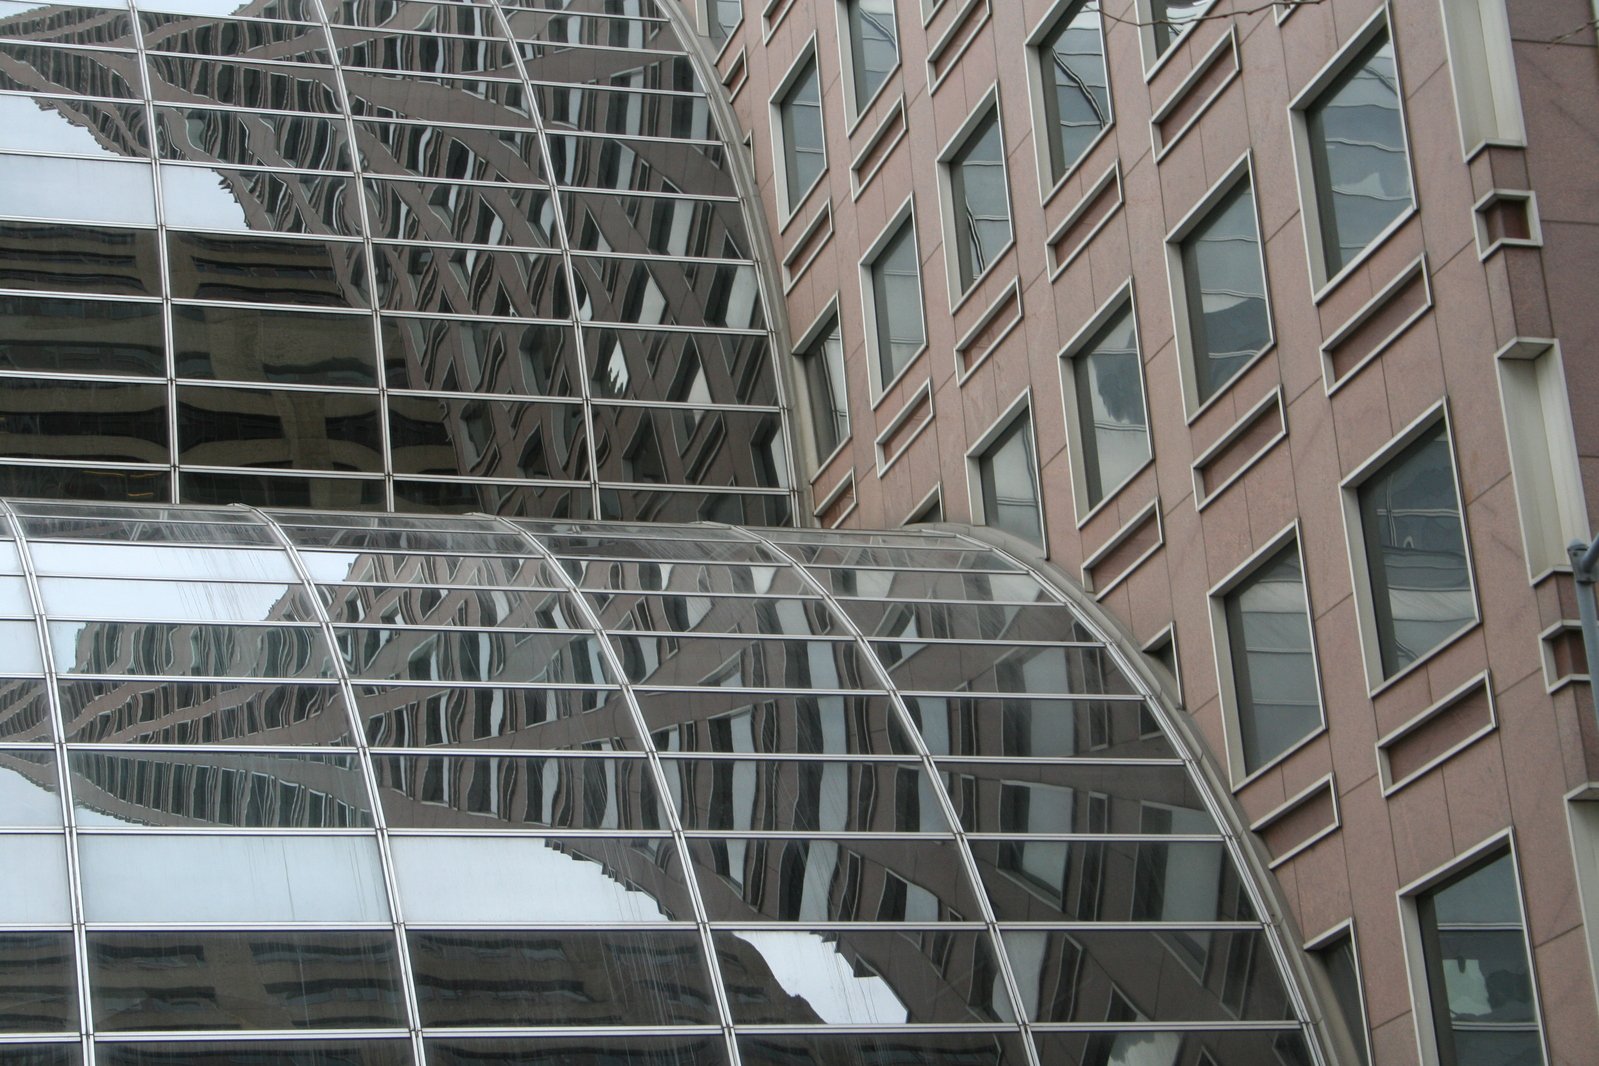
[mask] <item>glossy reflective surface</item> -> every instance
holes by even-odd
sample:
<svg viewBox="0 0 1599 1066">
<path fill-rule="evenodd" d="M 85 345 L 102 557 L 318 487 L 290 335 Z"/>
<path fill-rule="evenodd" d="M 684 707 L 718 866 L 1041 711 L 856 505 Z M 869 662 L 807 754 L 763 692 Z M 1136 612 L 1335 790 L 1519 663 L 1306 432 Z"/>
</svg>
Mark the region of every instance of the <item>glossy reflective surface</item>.
<svg viewBox="0 0 1599 1066">
<path fill-rule="evenodd" d="M 1222 198 L 1181 243 L 1182 274 L 1187 303 L 1186 312 L 1197 400 L 1202 403 L 1220 391 L 1250 360 L 1271 342 L 1262 254 L 1252 186 L 1246 179 Z"/>
<path fill-rule="evenodd" d="M 736 182 L 675 14 L 646 0 L 547 6 L 450 2 L 113 0 L 99 7 L 3 3 L 0 11 L 0 342 L 1 419 L 30 431 L 0 435 L 0 490 L 39 496 L 523 514 L 550 517 L 722 517 L 729 506 L 762 521 L 787 521 L 792 477 L 783 449 L 752 465 L 734 427 L 704 415 L 776 424 L 779 402 L 767 314 Z M 661 400 L 695 407 L 709 427 L 693 441 L 662 442 L 640 472 L 616 461 L 634 445 L 628 434 Z M 731 504 L 697 490 L 707 483 L 739 492 Z"/>
<path fill-rule="evenodd" d="M 0 620 L 12 627 L 0 709 L 0 1033 L 39 1042 L 77 1039 L 79 990 L 95 1028 L 94 1063 L 407 1063 L 416 1028 L 425 1062 L 881 1062 L 1016 1063 L 1086 1050 L 1111 1063 L 1150 1047 L 1249 1056 L 1266 1047 L 1296 1049 L 1301 1025 L 1245 872 L 1155 706 L 1087 616 L 1012 557 L 966 535 L 838 532 L 156 506 L 137 508 L 30 501 L 0 507 Z"/>
</svg>

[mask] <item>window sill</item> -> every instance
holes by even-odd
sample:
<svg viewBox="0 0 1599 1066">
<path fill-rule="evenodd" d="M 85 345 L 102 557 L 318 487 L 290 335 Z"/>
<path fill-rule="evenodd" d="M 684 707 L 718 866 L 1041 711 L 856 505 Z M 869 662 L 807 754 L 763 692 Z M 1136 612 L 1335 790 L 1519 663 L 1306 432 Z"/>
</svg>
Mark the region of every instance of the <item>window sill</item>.
<svg viewBox="0 0 1599 1066">
<path fill-rule="evenodd" d="M 982 271 L 975 276 L 965 288 L 957 293 L 952 288 L 951 293 L 950 313 L 955 314 L 967 303 L 989 277 L 994 274 L 1000 263 L 1016 246 L 1016 242 L 1013 223 L 1011 237 L 995 254 Z M 955 277 L 952 271 L 951 278 Z"/>
<path fill-rule="evenodd" d="M 1087 145 L 1079 155 L 1044 192 L 1041 199 L 1041 206 L 1047 207 L 1071 179 L 1080 172 L 1092 154 L 1115 128 L 1114 116 L 1101 130 L 1099 134 Z M 1034 144 L 1036 150 L 1041 141 L 1035 130 Z M 1041 157 L 1047 164 L 1048 158 L 1046 145 L 1046 154 Z M 1047 170 L 1041 172 L 1047 176 Z"/>
<path fill-rule="evenodd" d="M 929 350 L 929 345 L 925 340 L 922 345 L 888 381 L 884 383 L 874 396 L 871 403 L 871 408 L 874 412 L 878 410 L 888 395 L 908 374 L 925 355 Z M 873 360 L 879 359 L 874 345 L 869 354 Z"/>
<path fill-rule="evenodd" d="M 780 216 L 778 228 L 778 235 L 784 234 L 793 223 L 802 213 L 809 199 L 819 187 L 825 184 L 824 180 L 828 173 L 828 167 L 825 163 L 822 169 L 812 183 L 796 198 L 792 199 L 789 207 Z"/>
<path fill-rule="evenodd" d="M 1109 506 L 1146 470 L 1152 466 L 1154 461 L 1152 455 L 1128 474 L 1126 478 L 1105 494 L 1099 502 L 1084 510 L 1079 505 L 1076 528 L 1080 531 Z M 1146 425 L 1146 441 L 1149 429 Z"/>
<path fill-rule="evenodd" d="M 1267 356 L 1275 350 L 1277 341 L 1273 340 L 1252 356 L 1213 394 L 1186 414 L 1185 425 L 1191 427 L 1210 409 L 1231 392 L 1247 374 Z M 1190 373 L 1194 373 L 1195 369 L 1191 354 L 1184 354 L 1183 358 Z"/>
<path fill-rule="evenodd" d="M 885 74 L 882 82 L 873 93 L 853 108 L 853 114 L 847 118 L 845 133 L 846 138 L 852 138 L 859 129 L 863 121 L 876 103 L 884 97 L 891 84 L 901 72 L 903 60 L 899 58 Z M 850 85 L 850 96 L 854 95 L 853 83 Z M 853 75 L 849 73 L 848 77 L 853 81 Z"/>
<path fill-rule="evenodd" d="M 1410 205 L 1394 219 L 1370 242 L 1335 274 L 1329 277 L 1323 278 L 1320 271 L 1312 263 L 1313 303 L 1319 305 L 1356 271 L 1365 264 L 1419 213 L 1413 196 Z"/>
<path fill-rule="evenodd" d="M 1295 755 L 1319 738 L 1324 736 L 1328 733 L 1325 708 L 1321 707 L 1321 722 L 1316 728 L 1264 763 L 1232 782 L 1231 790 L 1235 795 L 1246 789 L 1271 771 L 1280 767 Z M 1229 719 L 1236 724 L 1237 716 L 1235 708 L 1228 707 Z"/>
<path fill-rule="evenodd" d="M 1406 666 L 1394 674 L 1384 678 L 1368 689 L 1368 696 L 1374 700 L 1431 662 L 1446 650 L 1452 648 L 1467 636 L 1480 629 L 1481 619 L 1479 607 L 1477 617 Z"/>
</svg>

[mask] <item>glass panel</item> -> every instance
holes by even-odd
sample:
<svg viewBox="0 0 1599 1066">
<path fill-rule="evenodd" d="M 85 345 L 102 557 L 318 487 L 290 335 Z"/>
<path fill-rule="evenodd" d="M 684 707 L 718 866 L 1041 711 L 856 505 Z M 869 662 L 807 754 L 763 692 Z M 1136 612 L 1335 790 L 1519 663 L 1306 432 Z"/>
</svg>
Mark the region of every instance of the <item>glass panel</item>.
<svg viewBox="0 0 1599 1066">
<path fill-rule="evenodd" d="M 602 683 L 610 679 L 593 636 L 498 630 L 356 628 L 340 626 L 335 633 L 352 676 L 368 680 L 475 681 L 503 683 Z"/>
<path fill-rule="evenodd" d="M 113 743 L 338 745 L 350 743 L 349 723 L 338 689 L 331 686 L 275 685 L 239 685 L 152 681 L 62 681 L 59 688 L 68 741 Z"/>
<path fill-rule="evenodd" d="M 635 732 L 626 706 L 617 690 L 470 687 L 356 686 L 356 702 L 364 718 L 369 744 L 382 747 L 464 747 L 627 750 L 637 742 L 624 740 Z"/>
<path fill-rule="evenodd" d="M 110 229 L 49 223 L 0 222 L 0 286 L 15 289 L 124 295 L 161 295 L 162 275 L 157 259 L 156 233 L 152 230 Z"/>
<path fill-rule="evenodd" d="M 186 503 L 245 504 L 258 507 L 281 507 L 386 510 L 387 504 L 383 481 L 375 479 L 297 477 L 293 476 L 184 472 L 179 483 Z"/>
<path fill-rule="evenodd" d="M 0 89 L 27 92 L 45 92 L 139 100 L 143 95 L 143 81 L 137 56 L 131 52 L 52 47 L 30 44 L 5 42 L 0 47 Z"/>
<path fill-rule="evenodd" d="M 876 687 L 876 677 L 862 660 L 859 646 L 852 641 L 790 640 L 743 640 L 732 638 L 613 636 L 610 640 L 620 656 L 628 680 L 636 684 L 668 686 L 847 689 Z"/>
<path fill-rule="evenodd" d="M 882 247 L 870 266 L 871 284 L 881 385 L 890 382 L 926 344 L 917 244 L 911 219 L 906 219 L 895 234 Z"/>
<path fill-rule="evenodd" d="M 847 11 L 855 107 L 857 111 L 873 96 L 899 61 L 897 48 L 896 19 L 892 0 L 850 0 Z"/>
<path fill-rule="evenodd" d="M 1160 766 L 1081 763 L 1077 765 L 966 763 L 939 761 L 963 828 L 970 833 L 1123 834 L 1146 832 L 1141 813 L 1147 801 L 1182 811 L 1182 832 L 1217 832 L 1185 767 L 1178 765 Z"/>
<path fill-rule="evenodd" d="M 1088 1063 L 1122 1066 L 1170 1066 L 1177 1063 L 1248 1063 L 1301 1064 L 1313 1061 L 1298 1029 L 1273 1030 L 1184 1032 L 1158 1031 L 1034 1032 L 1041 1062 Z M 1114 1017 L 1110 1021 L 1140 1021 L 1130 1008 L 1130 1017 Z M 1112 1008 L 1122 1005 L 1113 1000 Z"/>
<path fill-rule="evenodd" d="M 36 379 L 11 379 L 0 393 L 0 453 L 12 457 L 159 463 L 167 462 L 167 395 L 163 385 Z"/>
<path fill-rule="evenodd" d="M 405 317 L 384 315 L 381 326 L 388 386 L 393 389 L 502 394 L 517 396 L 543 395 L 576 398 L 579 388 L 574 336 L 570 326 Z"/>
<path fill-rule="evenodd" d="M 180 233 L 168 233 L 173 294 L 176 298 L 363 308 L 368 306 L 362 245 L 355 243 Z"/>
<path fill-rule="evenodd" d="M 442 314 L 473 314 L 547 319 L 565 317 L 569 310 L 560 257 L 546 254 L 441 247 L 381 245 L 375 248 L 378 302 L 381 309 Z"/>
<path fill-rule="evenodd" d="M 316 63 L 329 63 L 325 36 L 320 26 L 247 21 L 213 16 L 202 21 L 180 17 L 175 18 L 143 13 L 141 19 L 145 48 L 152 51 L 219 56 L 267 56 L 276 60 Z M 254 15 L 255 11 L 241 4 L 240 13 Z"/>
<path fill-rule="evenodd" d="M 743 1066 L 786 1066 L 798 1062 L 823 1062 L 838 1066 L 868 1066 L 897 1060 L 935 1066 L 1015 1066 L 1028 1061 L 1017 1037 L 1010 1033 L 848 1033 L 789 1035 L 739 1035 L 738 1046 Z M 1070 1062 L 1083 1060 L 1043 1058 L 1044 1062 Z"/>
<path fill-rule="evenodd" d="M 0 677 L 0 739 L 8 743 L 29 742 L 50 742 L 52 717 L 47 692 L 41 680 L 36 678 L 18 678 Z"/>
<path fill-rule="evenodd" d="M 549 135 L 553 172 L 558 183 L 565 187 L 602 189 L 643 193 L 675 193 L 690 188 L 696 195 L 735 197 L 739 194 L 723 147 L 718 143 L 556 134 Z M 578 128 L 616 133 L 679 138 L 708 134 L 709 113 L 703 97 L 632 94 L 584 87 L 557 88 L 539 87 L 542 100 L 570 93 L 567 98 L 581 105 L 585 125 Z M 609 109 L 603 114 L 590 114 L 589 107 Z M 545 110 L 547 125 L 560 127 Z"/>
<path fill-rule="evenodd" d="M 404 625 L 562 629 L 588 628 L 576 619 L 573 604 L 564 593 L 529 589 L 491 589 L 444 591 L 432 587 L 357 585 L 324 586 L 322 590 L 334 622 Z"/>
<path fill-rule="evenodd" d="M 88 934 L 89 977 L 96 1027 L 100 1033 L 163 1030 L 258 1030 L 404 1028 L 406 1021 L 395 942 L 392 933 L 318 932 L 92 932 Z"/>
<path fill-rule="evenodd" d="M 76 1031 L 78 1025 L 77 983 L 74 950 L 70 933 L 42 932 L 0 933 L 0 1033 Z M 16 1045 L 5 1045 L 5 1056 L 8 1063 L 32 1061 Z M 15 1057 L 19 1049 L 25 1057 Z"/>
<path fill-rule="evenodd" d="M 843 343 L 838 321 L 834 319 L 821 333 L 811 347 L 800 355 L 810 409 L 813 440 L 818 459 L 826 459 L 850 434 L 849 408 L 846 389 Z"/>
<path fill-rule="evenodd" d="M 165 376 L 165 362 L 159 305 L 154 303 L 108 302 L 71 299 L 43 299 L 21 296 L 0 296 L 0 369 L 46 373 L 78 373 Z"/>
<path fill-rule="evenodd" d="M 1353 935 L 1351 927 L 1332 941 L 1308 952 L 1323 966 L 1360 1066 L 1370 1066 L 1370 1048 L 1363 994 Z"/>
<path fill-rule="evenodd" d="M 1018 646 L 956 643 L 918 644 L 874 641 L 872 647 L 896 684 L 907 691 L 1116 695 L 1133 693 L 1133 688 L 1104 647 Z"/>
<path fill-rule="evenodd" d="M 406 828 L 498 829 L 530 825 L 563 830 L 654 831 L 664 829 L 649 764 L 643 760 L 593 757 L 374 756 L 375 772 L 388 826 Z"/>
<path fill-rule="evenodd" d="M 93 674 L 311 678 L 333 676 L 332 661 L 319 629 L 309 626 L 244 626 L 96 621 L 92 622 L 51 622 L 50 633 L 56 669 L 60 672 Z"/>
<path fill-rule="evenodd" d="M 253 1043 L 208 1040 L 204 1042 L 118 1044 L 100 1041 L 96 1043 L 95 1053 L 97 1066 L 237 1066 L 242 1060 L 253 1066 L 411 1066 L 411 1043 L 405 1040 L 319 1041 L 313 1043 L 290 1041 L 258 1041 Z"/>
<path fill-rule="evenodd" d="M 187 924 L 213 922 L 388 922 L 390 918 L 376 841 L 371 836 L 249 836 L 241 835 L 117 833 L 79 835 L 79 850 L 85 917 L 90 922 L 174 922 Z"/>
<path fill-rule="evenodd" d="M 1377 35 L 1304 113 L 1315 184 L 1324 263 L 1328 277 L 1336 274 L 1413 204 L 1410 169 L 1402 119 L 1392 41 L 1386 29 Z"/>
<path fill-rule="evenodd" d="M 1057 641 L 1079 639 L 1074 612 L 1063 605 L 1025 605 L 950 603 L 899 603 L 877 600 L 848 600 L 840 602 L 849 616 L 868 636 L 910 638 L 921 636 L 960 640 Z"/>
<path fill-rule="evenodd" d="M 0 834 L 0 921 L 9 924 L 65 924 L 72 920 L 67 876 L 64 838 L 58 834 Z"/>
<path fill-rule="evenodd" d="M 1079 755 L 1114 759 L 1175 757 L 1172 748 L 1142 702 L 1126 700 L 1063 699 L 1011 696 L 905 696 L 906 706 L 933 755 L 1003 756 L 1007 758 L 1058 758 Z"/>
<path fill-rule="evenodd" d="M 910 755 L 912 747 L 887 696 L 864 695 L 808 695 L 773 693 L 745 693 L 720 689 L 681 692 L 640 690 L 633 693 L 661 751 L 785 754 L 797 753 Z"/>
<path fill-rule="evenodd" d="M 759 281 L 753 263 L 701 261 L 676 262 L 667 260 L 624 257 L 602 258 L 575 254 L 572 258 L 578 314 L 581 320 L 636 325 L 675 325 L 692 328 L 761 329 L 766 322 L 759 298 Z"/>
<path fill-rule="evenodd" d="M 1130 303 L 1124 305 L 1072 361 L 1084 479 L 1084 493 L 1089 506 L 1095 506 L 1123 485 L 1151 456 L 1135 324 Z"/>
<path fill-rule="evenodd" d="M 749 243 L 740 202 L 730 200 L 704 200 L 663 196 L 628 196 L 593 193 L 571 193 L 563 196 L 568 234 L 575 250 L 659 255 L 673 257 L 748 258 Z"/>
<path fill-rule="evenodd" d="M 1253 357 L 1271 343 L 1262 257 L 1252 187 L 1246 179 L 1225 195 L 1181 242 L 1181 256 L 1197 398 L 1202 404 L 1222 389 Z"/>
<path fill-rule="evenodd" d="M 0 826 L 10 828 L 60 827 L 63 823 L 55 756 L 47 752 L 20 750 L 0 750 Z"/>
<path fill-rule="evenodd" d="M 666 756 L 662 767 L 684 828 L 692 830 L 850 833 L 871 832 L 947 833 L 951 830 L 931 781 L 917 764 L 820 760 L 689 759 Z"/>
<path fill-rule="evenodd" d="M 984 523 L 1038 544 L 1043 543 L 1042 518 L 1039 507 L 1036 463 L 1029 417 L 1024 416 L 1007 428 L 979 458 L 978 463 L 982 486 Z"/>
<path fill-rule="evenodd" d="M 424 1041 L 429 1066 L 479 1066 L 487 1062 L 507 1062 L 525 1066 L 670 1066 L 725 1066 L 728 1060 L 724 1038 L 719 1034 L 701 1034 L 681 1037 L 635 1037 L 604 1035 L 534 1039 L 523 1038 L 453 1039 L 432 1038 Z"/>
<path fill-rule="evenodd" d="M 347 582 L 394 584 L 431 584 L 451 586 L 530 586 L 557 587 L 561 584 L 540 559 L 523 556 L 485 556 L 462 552 L 415 554 L 388 554 L 377 552 L 302 551 L 299 556 L 313 579 L 324 584 Z"/>
<path fill-rule="evenodd" d="M 785 209 L 792 212 L 804 195 L 818 179 L 826 163 L 818 69 L 813 55 L 794 79 L 779 106 L 782 135 L 787 199 Z"/>
<path fill-rule="evenodd" d="M 600 625 L 608 631 L 681 632 L 815 636 L 840 635 L 842 630 L 824 601 L 811 599 L 783 599 L 641 595 L 633 596 L 620 595 L 612 598 L 599 609 Z"/>
<path fill-rule="evenodd" d="M 156 112 L 157 138 L 163 158 L 199 162 L 248 165 L 265 165 L 311 170 L 351 171 L 351 157 L 341 120 L 307 115 L 291 115 L 194 108 L 157 107 Z"/>
<path fill-rule="evenodd" d="M 896 601 L 909 600 L 938 600 L 971 601 L 985 604 L 993 602 L 1058 602 L 1032 576 L 1025 574 L 978 574 L 926 572 L 907 568 L 900 570 L 867 570 L 852 566 L 839 568 L 809 567 L 808 572 L 834 595 L 847 598 L 864 597 Z"/>
<path fill-rule="evenodd" d="M 987 932 L 928 930 L 892 931 L 718 931 L 713 934 L 735 1024 L 885 1025 L 996 1022 L 1013 1017 Z"/>
<path fill-rule="evenodd" d="M 368 179 L 365 184 L 369 224 L 373 237 L 409 241 L 470 243 L 484 245 L 549 248 L 556 244 L 549 231 L 553 223 L 553 209 L 548 191 L 503 185 L 430 184 Z"/>
<path fill-rule="evenodd" d="M 379 402 L 375 394 L 180 386 L 177 391 L 179 456 L 181 462 L 204 465 L 284 467 L 380 473 L 383 467 Z"/>
<path fill-rule="evenodd" d="M 1004 157 L 997 110 L 980 121 L 948 164 L 960 289 L 966 290 L 1011 241 L 1012 233 Z"/>
<path fill-rule="evenodd" d="M 0 621 L 0 674 L 11 673 L 42 673 L 43 661 L 40 652 L 37 628 L 32 621 Z"/>
<path fill-rule="evenodd" d="M 1321 726 L 1321 704 L 1304 584 L 1296 542 L 1277 553 L 1225 598 L 1225 606 L 1244 770 L 1249 773 L 1293 746 Z"/>
<path fill-rule="evenodd" d="M 1085 0 L 1063 15 L 1054 30 L 1039 46 L 1038 53 L 1043 81 L 1042 99 L 1044 106 L 1051 177 L 1058 181 L 1083 155 L 1109 125 L 1112 113 L 1104 55 L 1102 29 L 1098 0 Z"/>
<path fill-rule="evenodd" d="M 514 837 L 393 837 L 393 859 L 404 920 L 413 927 L 431 923 L 562 923 L 592 924 L 654 922 L 691 918 L 693 913 L 676 867 L 675 850 L 669 838 L 536 838 L 523 835 Z"/>
<path fill-rule="evenodd" d="M 370 318 L 245 308 L 180 306 L 173 309 L 174 353 L 177 377 L 335 386 L 377 387 L 377 370 Z"/>
<path fill-rule="evenodd" d="M 241 232 L 246 231 L 361 236 L 361 226 L 357 207 L 353 201 L 354 182 L 344 176 L 216 168 L 173 166 L 160 168 L 165 221 L 168 226 L 187 229 Z"/>
<path fill-rule="evenodd" d="M 1447 424 L 1441 421 L 1388 462 L 1357 490 L 1383 675 L 1392 676 L 1470 624 L 1477 614 L 1469 569 Z"/>
<path fill-rule="evenodd" d="M 47 577 L 38 582 L 45 611 L 54 617 L 112 620 L 133 617 L 155 620 L 160 619 L 207 621 L 316 621 L 308 600 L 297 586 L 282 584 L 251 584 L 234 581 L 141 580 Z"/>
<path fill-rule="evenodd" d="M 552 930 L 534 932 L 410 933 L 409 940 L 423 1025 L 495 1027 L 613 1025 L 644 1026 L 718 1023 L 715 999 L 706 971 L 698 933 L 692 930 L 644 930 L 622 931 Z"/>
<path fill-rule="evenodd" d="M 1150 21 L 1154 45 L 1154 56 L 1161 56 L 1178 40 L 1186 34 L 1192 23 L 1210 7 L 1214 0 L 1148 0 Z"/>
<path fill-rule="evenodd" d="M 356 116 L 385 118 L 403 116 L 411 119 L 502 126 L 526 124 L 529 114 L 525 88 L 522 82 L 482 78 L 422 75 L 418 73 L 345 70 L 344 79 L 348 87 L 351 113 Z"/>
<path fill-rule="evenodd" d="M 371 827 L 372 820 L 363 778 L 352 756 L 166 752 L 150 751 L 135 753 L 73 751 L 69 755 L 70 779 L 78 827 L 185 827 L 296 828 L 313 829 Z"/>
<path fill-rule="evenodd" d="M 101 157 L 148 156 L 149 147 L 143 106 L 63 98 L 12 96 L 0 98 L 0 149 L 49 152 L 57 154 Z M 60 12 L 66 9 L 53 7 L 39 9 Z"/>
<path fill-rule="evenodd" d="M 576 404 L 520 403 L 502 399 L 475 399 L 411 394 L 389 397 L 389 439 L 394 469 L 401 474 L 451 474 L 512 479 L 545 478 L 586 479 L 590 465 L 582 428 L 582 408 Z"/>
<path fill-rule="evenodd" d="M 132 25 L 125 7 L 107 7 L 74 0 L 68 5 L 47 5 L 26 0 L 7 0 L 0 8 L 6 19 L 0 26 L 0 36 L 22 38 L 32 41 L 45 42 L 133 46 Z"/>
<path fill-rule="evenodd" d="M 355 125 L 357 143 L 366 172 L 439 179 L 541 183 L 543 179 L 541 148 L 537 134 L 527 128 L 485 129 L 446 126 L 435 122 L 408 124 L 358 120 Z M 390 9 L 413 6 L 395 2 Z M 470 10 L 449 6 L 450 12 Z M 516 116 L 502 115 L 500 119 L 510 119 Z"/>
<path fill-rule="evenodd" d="M 689 847 L 710 920 L 733 923 L 756 921 L 815 922 L 900 922 L 925 924 L 976 919 L 980 914 L 951 839 L 927 836 L 916 838 L 767 838 L 733 837 L 689 840 Z"/>
<path fill-rule="evenodd" d="M 152 96 L 160 102 L 217 104 L 240 109 L 294 111 L 335 114 L 340 112 L 335 71 L 326 68 L 241 62 L 221 59 L 153 55 L 147 56 Z"/>
<path fill-rule="evenodd" d="M 682 92 L 704 92 L 686 55 L 663 55 L 657 52 L 638 53 L 631 50 L 590 48 L 562 43 L 526 43 L 519 48 L 527 63 L 528 75 L 533 81 L 623 83 Z"/>
</svg>

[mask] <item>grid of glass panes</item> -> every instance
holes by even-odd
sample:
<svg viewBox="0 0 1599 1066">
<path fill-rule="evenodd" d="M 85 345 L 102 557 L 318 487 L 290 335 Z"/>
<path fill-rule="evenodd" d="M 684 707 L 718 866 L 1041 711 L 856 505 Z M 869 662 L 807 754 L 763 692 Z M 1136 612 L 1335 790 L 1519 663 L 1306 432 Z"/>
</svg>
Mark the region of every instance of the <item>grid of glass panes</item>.
<svg viewBox="0 0 1599 1066">
<path fill-rule="evenodd" d="M 0 895 L 0 944 L 15 964 L 0 991 L 0 1040 L 27 1061 L 185 1064 L 225 1049 L 263 1063 L 316 1046 L 356 1063 L 554 1062 L 577 1049 L 668 1063 L 862 1061 L 881 1050 L 981 1064 L 1120 1060 L 1127 1040 L 1232 1062 L 1308 1053 L 1272 940 L 1194 774 L 1111 649 L 1057 593 L 1004 554 L 956 534 L 815 532 L 42 503 L 13 504 L 20 541 L 0 541 L 8 693 L 0 702 L 1 877 L 28 877 L 28 891 Z"/>
<path fill-rule="evenodd" d="M 0 8 L 0 344 L 0 417 L 17 429 L 0 436 L 0 492 L 36 496 L 591 517 L 786 522 L 790 479 L 763 298 L 723 137 L 674 27 L 654 0 L 581 0 L 554 10 L 532 0 L 480 3 L 378 0 L 137 0 L 133 8 L 4 0 Z"/>
</svg>

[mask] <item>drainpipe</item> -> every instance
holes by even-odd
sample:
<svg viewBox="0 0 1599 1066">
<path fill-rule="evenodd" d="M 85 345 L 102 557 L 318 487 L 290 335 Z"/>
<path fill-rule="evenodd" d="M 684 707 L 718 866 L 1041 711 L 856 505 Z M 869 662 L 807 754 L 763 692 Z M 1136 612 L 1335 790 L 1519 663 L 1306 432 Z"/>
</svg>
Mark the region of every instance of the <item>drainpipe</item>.
<svg viewBox="0 0 1599 1066">
<path fill-rule="evenodd" d="M 1592 697 L 1594 702 L 1596 718 L 1599 718 L 1599 608 L 1596 604 L 1596 582 L 1599 576 L 1599 538 L 1590 543 L 1575 539 L 1567 546 L 1575 579 L 1580 619 Z"/>
</svg>

